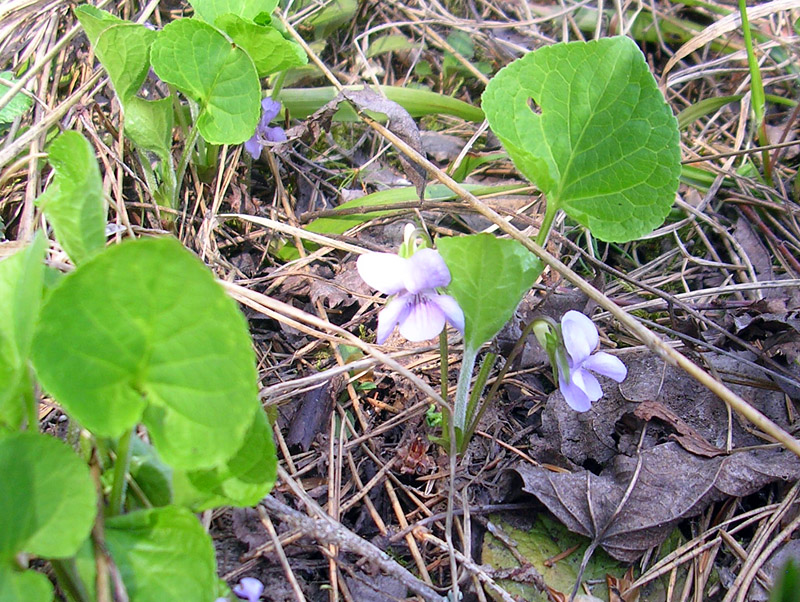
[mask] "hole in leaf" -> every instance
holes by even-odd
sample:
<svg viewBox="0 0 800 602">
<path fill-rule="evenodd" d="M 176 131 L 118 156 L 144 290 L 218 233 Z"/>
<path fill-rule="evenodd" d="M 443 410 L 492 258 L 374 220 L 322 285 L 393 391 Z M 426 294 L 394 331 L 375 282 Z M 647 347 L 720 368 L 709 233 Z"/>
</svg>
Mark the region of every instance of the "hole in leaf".
<svg viewBox="0 0 800 602">
<path fill-rule="evenodd" d="M 541 108 L 538 104 L 533 98 L 529 98 L 527 102 L 529 107 L 534 114 L 541 115 Z"/>
</svg>

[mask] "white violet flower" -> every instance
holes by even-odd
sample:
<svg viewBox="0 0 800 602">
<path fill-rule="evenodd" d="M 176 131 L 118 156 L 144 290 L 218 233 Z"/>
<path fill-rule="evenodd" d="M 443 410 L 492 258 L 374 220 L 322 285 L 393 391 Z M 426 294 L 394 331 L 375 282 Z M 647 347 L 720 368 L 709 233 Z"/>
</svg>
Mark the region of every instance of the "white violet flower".
<svg viewBox="0 0 800 602">
<path fill-rule="evenodd" d="M 561 319 L 561 332 L 566 353 L 567 367 L 561 362 L 556 362 L 560 390 L 569 406 L 580 412 L 588 411 L 591 407 L 591 403 L 600 399 L 603 394 L 599 383 L 593 372 L 612 379 L 620 383 L 627 377 L 627 369 L 619 358 L 604 352 L 591 353 L 598 347 L 599 337 L 597 329 L 591 319 L 579 312 L 570 310 Z"/>
<path fill-rule="evenodd" d="M 451 279 L 450 272 L 438 251 L 430 248 L 421 248 L 407 258 L 388 253 L 370 253 L 360 256 L 357 261 L 358 272 L 363 280 L 370 286 L 387 295 L 395 295 L 378 314 L 377 343 L 383 344 L 398 324 L 400 332 L 407 340 L 415 342 L 427 340 L 439 335 L 447 322 L 463 333 L 464 327 L 464 314 L 455 299 L 448 295 L 438 293 L 436 289 L 447 286 Z"/>
</svg>

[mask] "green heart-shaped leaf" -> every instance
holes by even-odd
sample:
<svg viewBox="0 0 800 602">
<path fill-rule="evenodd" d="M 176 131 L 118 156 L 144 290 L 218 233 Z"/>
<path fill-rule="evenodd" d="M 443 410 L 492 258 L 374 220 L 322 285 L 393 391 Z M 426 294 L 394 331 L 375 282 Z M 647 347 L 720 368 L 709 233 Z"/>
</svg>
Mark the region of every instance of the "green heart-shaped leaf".
<svg viewBox="0 0 800 602">
<path fill-rule="evenodd" d="M 88 468 L 66 444 L 51 437 L 31 432 L 10 434 L 0 440 L 0 514 L 3 518 L 3 527 L 0 531 L 0 563 L 13 558 L 20 551 L 48 558 L 72 557 L 89 534 L 97 511 L 95 489 Z"/>
<path fill-rule="evenodd" d="M 31 245 L 0 262 L 0 424 L 5 424 L 16 430 L 21 426 L 25 410 L 25 397 L 33 392 L 29 376 L 28 360 L 36 322 L 38 318 L 44 284 L 44 258 L 46 243 L 45 237 L 38 233 Z"/>
<path fill-rule="evenodd" d="M 225 14 L 217 18 L 216 25 L 228 34 L 234 42 L 246 51 L 252 59 L 258 72 L 259 77 L 264 77 L 274 73 L 294 67 L 305 65 L 308 61 L 305 51 L 295 42 L 285 39 L 279 31 L 270 26 L 256 24 L 232 14 Z"/>
<path fill-rule="evenodd" d="M 107 519 L 105 525 L 106 543 L 131 600 L 137 602 L 184 602 L 188 601 L 209 602 L 213 601 L 217 581 L 214 549 L 210 538 L 194 515 L 186 509 L 172 506 L 136 511 Z"/>
<path fill-rule="evenodd" d="M 177 87 L 181 92 L 198 103 L 201 108 L 196 123 L 204 140 L 216 144 L 235 144 L 242 143 L 253 135 L 260 117 L 261 105 L 261 96 L 258 76 L 253 62 L 245 51 L 233 44 L 220 32 L 212 26 L 194 19 L 181 19 L 168 24 L 158 35 L 151 49 L 151 61 L 153 69 L 162 80 Z"/>
<path fill-rule="evenodd" d="M 219 26 L 217 20 L 221 15 L 232 14 L 248 21 L 255 21 L 260 14 L 269 14 L 276 8 L 279 0 L 190 0 L 190 3 L 194 9 L 197 16 L 209 24 Z"/>
<path fill-rule="evenodd" d="M 136 94 L 147 76 L 150 66 L 149 56 L 151 47 L 157 36 L 156 32 L 138 24 L 125 22 L 112 25 L 102 31 L 98 37 L 95 47 L 97 55 L 110 77 L 117 95 L 124 100 Z"/>
<path fill-rule="evenodd" d="M 174 471 L 162 461 L 153 447 L 137 437 L 132 437 L 131 442 L 131 459 L 129 467 L 130 478 L 134 481 L 149 505 L 145 504 L 129 487 L 127 491 L 127 508 L 132 509 L 142 509 L 148 507 L 159 507 L 169 505 L 173 500 L 172 476 Z"/>
<path fill-rule="evenodd" d="M 486 342 L 492 339 L 512 316 L 523 295 L 530 289 L 543 268 L 541 262 L 517 241 L 497 238 L 489 233 L 468 236 L 437 239 L 436 244 L 451 273 L 452 280 L 447 290 L 461 306 L 465 316 L 464 346 L 476 351 Z"/>
<path fill-rule="evenodd" d="M 56 174 L 48 188 L 37 200 L 37 204 L 43 209 L 45 216 L 53 227 L 57 240 L 75 264 L 80 264 L 105 247 L 106 208 L 101 176 L 93 148 L 81 133 L 74 131 L 65 131 L 52 144 L 48 150 L 48 158 Z"/>
<path fill-rule="evenodd" d="M 84 4 L 75 8 L 74 12 L 85 32 L 92 46 L 96 46 L 100 34 L 112 25 L 123 24 L 127 22 L 106 11 L 99 9 L 92 5 L 88 4 Z"/>
<path fill-rule="evenodd" d="M 32 571 L 17 572 L 8 565 L 0 564 L 0 600 L 7 602 L 52 602 L 54 593 L 53 587 L 48 579 L 44 574 Z"/>
<path fill-rule="evenodd" d="M 518 169 L 547 195 L 549 213 L 562 209 L 571 217 L 591 230 L 598 238 L 609 241 L 626 241 L 643 236 L 662 223 L 674 199 L 680 172 L 679 134 L 676 120 L 658 88 L 641 52 L 630 38 L 618 37 L 588 42 L 557 44 L 534 51 L 504 68 L 488 83 L 481 103 L 489 123 L 508 151 Z"/>
<path fill-rule="evenodd" d="M 125 133 L 137 146 L 156 153 L 164 162 L 169 160 L 173 122 L 172 98 L 149 101 L 137 96 L 138 91 L 145 80 L 150 67 L 150 48 L 158 33 L 141 25 L 123 21 L 90 5 L 83 5 L 74 10 L 92 44 L 99 59 L 108 73 L 123 109 L 125 120 Z"/>
<path fill-rule="evenodd" d="M 240 447 L 259 407 L 254 357 L 246 324 L 234 302 L 227 296 L 204 265 L 173 238 L 128 241 L 105 251 L 70 274 L 53 292 L 42 310 L 33 348 L 33 362 L 42 385 L 84 426 L 100 436 L 118 437 L 141 421 L 163 460 L 175 468 L 192 469 L 208 468 L 226 462 Z"/>
<path fill-rule="evenodd" d="M 272 431 L 264 411 L 259 410 L 256 414 L 253 422 L 240 449 L 225 465 L 211 469 L 174 474 L 175 502 L 188 507 L 197 512 L 211 508 L 223 506 L 250 507 L 258 503 L 271 489 L 275 481 L 277 468 Z"/>
</svg>

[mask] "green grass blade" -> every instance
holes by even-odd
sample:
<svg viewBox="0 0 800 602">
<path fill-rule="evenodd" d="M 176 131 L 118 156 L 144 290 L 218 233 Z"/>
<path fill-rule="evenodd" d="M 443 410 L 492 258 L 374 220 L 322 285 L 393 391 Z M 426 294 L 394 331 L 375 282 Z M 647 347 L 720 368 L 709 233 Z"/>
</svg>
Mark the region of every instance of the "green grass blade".
<svg viewBox="0 0 800 602">
<path fill-rule="evenodd" d="M 439 114 L 454 116 L 473 122 L 482 122 L 484 118 L 483 112 L 480 108 L 451 97 L 427 90 L 392 86 L 379 86 L 379 90 L 389 99 L 403 106 L 412 117 Z M 301 119 L 310 115 L 328 102 L 334 99 L 337 93 L 334 87 L 321 87 L 308 89 L 283 88 L 276 98 L 281 101 L 292 117 Z M 334 117 L 338 121 L 358 121 L 358 117 L 349 105 L 344 102 Z M 349 90 L 361 89 L 361 86 L 348 86 Z"/>
</svg>

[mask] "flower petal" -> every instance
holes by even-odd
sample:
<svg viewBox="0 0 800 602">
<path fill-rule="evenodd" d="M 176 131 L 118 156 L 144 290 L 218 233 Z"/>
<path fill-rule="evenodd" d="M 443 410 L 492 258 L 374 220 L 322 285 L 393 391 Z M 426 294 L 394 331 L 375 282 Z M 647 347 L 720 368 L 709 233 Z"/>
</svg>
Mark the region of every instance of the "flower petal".
<svg viewBox="0 0 800 602">
<path fill-rule="evenodd" d="M 264 127 L 260 132 L 265 141 L 275 143 L 287 141 L 287 137 L 284 129 L 278 126 L 272 127 Z"/>
<path fill-rule="evenodd" d="M 445 325 L 445 314 L 439 306 L 431 300 L 430 296 L 422 295 L 416 295 L 409 312 L 405 318 L 400 320 L 400 332 L 408 341 L 416 342 L 428 340 L 438 335 L 443 329 Z"/>
<path fill-rule="evenodd" d="M 264 585 L 256 578 L 247 577 L 240 580 L 239 584 L 232 589 L 233 593 L 241 599 L 245 599 L 249 602 L 257 602 L 264 590 Z"/>
<path fill-rule="evenodd" d="M 578 369 L 571 372 L 570 376 L 572 384 L 577 387 L 585 393 L 589 400 L 593 402 L 599 400 L 603 395 L 601 386 L 595 376 L 586 370 L 582 369 Z"/>
<path fill-rule="evenodd" d="M 559 374 L 559 389 L 568 405 L 574 410 L 580 412 L 588 411 L 591 407 L 591 401 L 585 393 L 573 382 L 566 383 L 561 374 Z"/>
<path fill-rule="evenodd" d="M 405 289 L 414 293 L 446 286 L 450 283 L 451 278 L 449 270 L 440 254 L 435 249 L 425 248 L 419 250 L 408 259 L 408 269 L 405 275 Z"/>
<path fill-rule="evenodd" d="M 573 366 L 578 367 L 588 358 L 591 353 L 597 346 L 599 341 L 599 337 L 597 329 L 591 319 L 579 312 L 571 310 L 564 314 L 561 321 L 562 334 L 565 346 L 572 360 Z"/>
<path fill-rule="evenodd" d="M 368 285 L 385 294 L 396 294 L 406 290 L 404 282 L 406 273 L 408 269 L 407 264 L 408 260 L 391 253 L 367 253 L 359 257 L 357 261 L 357 268 L 360 276 Z"/>
<path fill-rule="evenodd" d="M 436 304 L 443 313 L 448 323 L 449 323 L 460 332 L 464 334 L 465 320 L 463 311 L 455 299 L 451 295 L 436 294 L 429 296 L 430 301 Z"/>
<path fill-rule="evenodd" d="M 397 325 L 399 321 L 404 321 L 411 310 L 413 302 L 413 297 L 406 294 L 398 296 L 387 303 L 378 315 L 378 324 L 376 336 L 376 340 L 377 344 L 383 344 Z"/>
<path fill-rule="evenodd" d="M 597 352 L 586 360 L 583 364 L 583 368 L 590 370 L 596 373 L 614 380 L 621 383 L 627 376 L 627 369 L 623 362 L 617 357 L 605 352 Z"/>
<path fill-rule="evenodd" d="M 266 96 L 261 102 L 262 110 L 262 119 L 261 123 L 265 125 L 269 124 L 279 113 L 281 108 L 281 103 Z"/>
<path fill-rule="evenodd" d="M 250 154 L 254 161 L 260 157 L 262 146 L 259 141 L 257 133 L 243 144 L 246 151 Z"/>
</svg>

